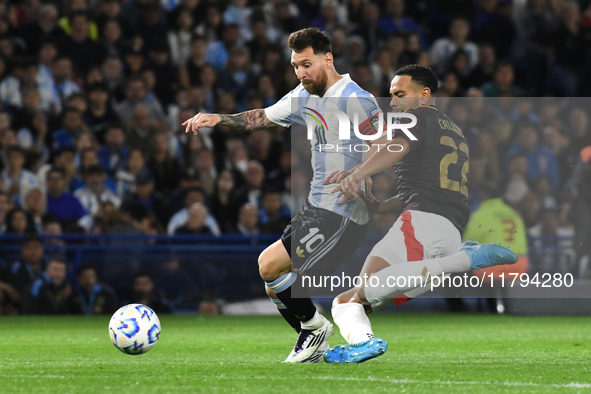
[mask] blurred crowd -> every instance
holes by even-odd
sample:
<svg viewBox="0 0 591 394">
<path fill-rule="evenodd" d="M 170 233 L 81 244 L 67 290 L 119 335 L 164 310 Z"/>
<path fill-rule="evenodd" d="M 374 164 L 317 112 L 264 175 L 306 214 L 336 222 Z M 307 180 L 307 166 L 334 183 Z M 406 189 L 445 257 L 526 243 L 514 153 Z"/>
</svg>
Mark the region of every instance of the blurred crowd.
<svg viewBox="0 0 591 394">
<path fill-rule="evenodd" d="M 233 113 L 272 105 L 298 84 L 285 43 L 290 33 L 304 27 L 316 26 L 331 36 L 336 69 L 378 97 L 387 97 L 390 80 L 397 68 L 414 62 L 432 67 L 440 79 L 437 103 L 465 131 L 470 149 L 469 191 L 472 210 L 479 209 L 479 185 L 492 183 L 521 214 L 532 236 L 555 235 L 574 238 L 579 258 L 589 255 L 587 241 L 591 236 L 591 161 L 589 121 L 591 78 L 591 1 L 541 0 L 295 0 L 48 0 L 0 1 L 0 233 L 57 236 L 66 233 L 105 234 L 242 234 L 279 234 L 305 198 L 310 174 L 290 168 L 308 162 L 309 148 L 293 149 L 288 130 L 278 127 L 247 134 L 221 126 L 204 130 L 199 136 L 185 135 L 182 122 L 199 112 Z M 374 185 L 378 199 L 395 194 L 395 180 L 387 173 L 375 176 Z M 382 233 L 392 221 L 392 215 L 375 216 L 373 227 Z"/>
<path fill-rule="evenodd" d="M 45 258 L 45 250 L 41 237 L 29 235 L 23 239 L 21 254 L 16 262 L 10 266 L 0 261 L 0 296 L 0 314 L 80 314 L 85 315 L 110 314 L 119 308 L 121 300 L 125 303 L 140 303 L 149 306 L 158 313 L 171 313 L 171 307 L 161 291 L 157 289 L 152 275 L 147 271 L 138 270 L 130 280 L 131 284 L 121 292 L 128 299 L 120 299 L 112 287 L 99 281 L 96 267 L 91 263 L 81 263 L 68 278 L 69 263 L 64 257 L 57 255 Z"/>
<path fill-rule="evenodd" d="M 573 96 L 587 94 L 589 86 L 587 69 L 591 44 L 591 9 L 588 1 L 532 0 L 379 1 L 347 0 L 251 1 L 163 0 L 74 0 L 42 3 L 31 0 L 21 2 L 2 2 L 0 18 L 0 166 L 0 220 L 3 232 L 22 234 L 32 231 L 41 234 L 81 232 L 93 234 L 279 234 L 300 201 L 292 196 L 290 168 L 294 156 L 285 129 L 279 128 L 246 134 L 220 126 L 196 136 L 185 135 L 182 123 L 198 112 L 232 113 L 271 105 L 298 84 L 285 44 L 288 33 L 306 26 L 318 26 L 331 36 L 336 67 L 340 73 L 350 73 L 354 80 L 377 97 L 388 97 L 388 85 L 396 68 L 413 62 L 432 66 L 441 79 L 440 97 Z M 587 143 L 585 108 L 554 115 L 557 125 L 545 121 L 553 116 L 536 107 L 531 109 L 535 122 L 555 126 L 552 136 L 542 138 L 542 130 L 532 130 L 542 145 L 553 138 L 571 151 Z M 549 164 L 551 190 L 568 180 L 571 163 L 557 158 L 560 171 Z M 528 149 L 514 145 L 507 156 L 503 151 L 494 171 L 498 174 L 514 155 Z M 505 142 L 519 144 L 517 130 L 512 130 Z M 579 135 L 573 137 L 569 122 L 578 122 Z"/>
</svg>

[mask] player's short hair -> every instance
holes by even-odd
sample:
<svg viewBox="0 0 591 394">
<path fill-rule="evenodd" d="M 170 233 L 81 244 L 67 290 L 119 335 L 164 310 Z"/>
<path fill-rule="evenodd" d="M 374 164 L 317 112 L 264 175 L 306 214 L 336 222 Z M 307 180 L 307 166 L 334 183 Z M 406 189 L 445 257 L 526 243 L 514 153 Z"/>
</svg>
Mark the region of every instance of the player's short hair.
<svg viewBox="0 0 591 394">
<path fill-rule="evenodd" d="M 401 68 L 396 71 L 395 76 L 410 76 L 411 80 L 421 85 L 430 89 L 432 94 L 436 93 L 438 89 L 438 81 L 437 77 L 431 68 L 421 65 L 415 64 L 411 64 Z"/>
<path fill-rule="evenodd" d="M 311 46 L 315 55 L 322 55 L 332 52 L 331 40 L 324 32 L 317 28 L 306 28 L 301 30 L 291 33 L 288 39 L 288 48 L 295 52 L 300 52 Z"/>
</svg>

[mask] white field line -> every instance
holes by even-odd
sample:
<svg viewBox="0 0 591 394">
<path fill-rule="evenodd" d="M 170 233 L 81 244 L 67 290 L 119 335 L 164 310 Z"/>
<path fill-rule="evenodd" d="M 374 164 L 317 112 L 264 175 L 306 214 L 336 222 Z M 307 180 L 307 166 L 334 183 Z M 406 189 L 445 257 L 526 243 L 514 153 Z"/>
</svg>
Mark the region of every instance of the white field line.
<svg viewBox="0 0 591 394">
<path fill-rule="evenodd" d="M 439 380 L 398 379 L 368 378 L 343 377 L 323 376 L 310 376 L 305 379 L 312 380 L 337 381 L 368 382 L 372 382 L 396 384 L 436 385 L 463 386 L 477 386 L 481 385 L 492 386 L 527 387 L 554 388 L 591 388 L 591 383 L 580 383 L 576 382 L 564 383 L 545 383 L 523 382 L 497 381 L 461 381 Z M 221 375 L 213 378 L 222 379 L 261 380 L 291 380 L 291 377 L 271 376 L 243 376 Z M 36 375 L 14 374 L 0 374 L 0 378 L 26 378 L 37 379 L 41 378 L 50 379 L 64 379 L 68 377 L 61 375 Z"/>
<path fill-rule="evenodd" d="M 311 376 L 304 378 L 310 380 L 348 381 L 359 382 L 372 382 L 398 384 L 437 385 L 482 385 L 526 387 L 569 388 L 591 388 L 591 383 L 583 383 L 573 382 L 561 384 L 545 383 L 523 382 L 497 381 L 461 381 L 439 380 L 398 379 L 369 378 L 342 377 L 324 376 Z M 258 379 L 263 380 L 267 379 L 272 380 L 291 380 L 291 377 L 271 376 L 240 376 L 222 375 L 217 378 L 224 379 Z"/>
</svg>

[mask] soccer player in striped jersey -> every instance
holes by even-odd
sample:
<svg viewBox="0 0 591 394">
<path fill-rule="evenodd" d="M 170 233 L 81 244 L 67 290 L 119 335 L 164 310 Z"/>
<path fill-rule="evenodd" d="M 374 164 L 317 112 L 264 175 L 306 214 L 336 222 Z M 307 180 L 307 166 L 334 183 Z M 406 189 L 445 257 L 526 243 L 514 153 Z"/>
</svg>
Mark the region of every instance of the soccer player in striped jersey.
<svg viewBox="0 0 591 394">
<path fill-rule="evenodd" d="M 364 238 L 369 218 L 367 208 L 361 200 L 339 204 L 340 195 L 331 193 L 334 186 L 322 184 L 327 175 L 335 171 L 349 171 L 362 162 L 366 149 L 350 149 L 367 142 L 354 133 L 352 123 L 349 130 L 352 137 L 343 140 L 339 138 L 339 120 L 334 111 L 345 113 L 352 121 L 352 113 L 357 113 L 359 133 L 367 135 L 376 133 L 380 111 L 375 98 L 352 81 L 348 74 L 340 75 L 335 71 L 330 39 L 317 28 L 308 28 L 290 34 L 287 45 L 291 50 L 291 63 L 301 83 L 275 104 L 265 109 L 258 109 L 232 115 L 206 114 L 199 113 L 184 123 L 187 132 L 191 131 L 196 134 L 202 127 L 213 127 L 219 124 L 248 131 L 280 125 L 287 127 L 296 123 L 313 129 L 311 142 L 313 178 L 308 199 L 286 228 L 281 238 L 263 251 L 259 258 L 259 272 L 266 285 L 267 293 L 288 323 L 299 333 L 298 341 L 285 362 L 322 362 L 323 352 L 328 349 L 328 338 L 333 332 L 332 324 L 317 311 L 310 298 L 292 297 L 292 287 L 301 275 L 327 275 L 333 272 L 346 258 L 352 254 Z"/>
</svg>

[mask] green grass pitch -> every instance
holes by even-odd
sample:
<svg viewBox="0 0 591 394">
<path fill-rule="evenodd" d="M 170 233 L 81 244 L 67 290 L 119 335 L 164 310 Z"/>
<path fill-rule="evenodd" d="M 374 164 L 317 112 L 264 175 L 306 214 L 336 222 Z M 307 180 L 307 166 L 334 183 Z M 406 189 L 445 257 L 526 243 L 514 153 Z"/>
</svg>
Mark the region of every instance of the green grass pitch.
<svg viewBox="0 0 591 394">
<path fill-rule="evenodd" d="M 0 393 L 214 393 L 218 392 L 239 393 L 358 393 L 389 393 L 396 392 L 419 393 L 471 393 L 591 392 L 591 317 L 520 317 L 487 315 L 377 314 L 372 317 L 375 332 L 389 341 L 389 349 L 384 356 L 359 365 L 281 364 L 297 337 L 279 317 L 181 316 L 161 316 L 162 332 L 159 343 L 146 355 L 130 356 L 119 352 L 110 342 L 107 329 L 109 317 L 0 317 Z M 338 331 L 331 339 L 331 344 L 342 343 Z"/>
</svg>

